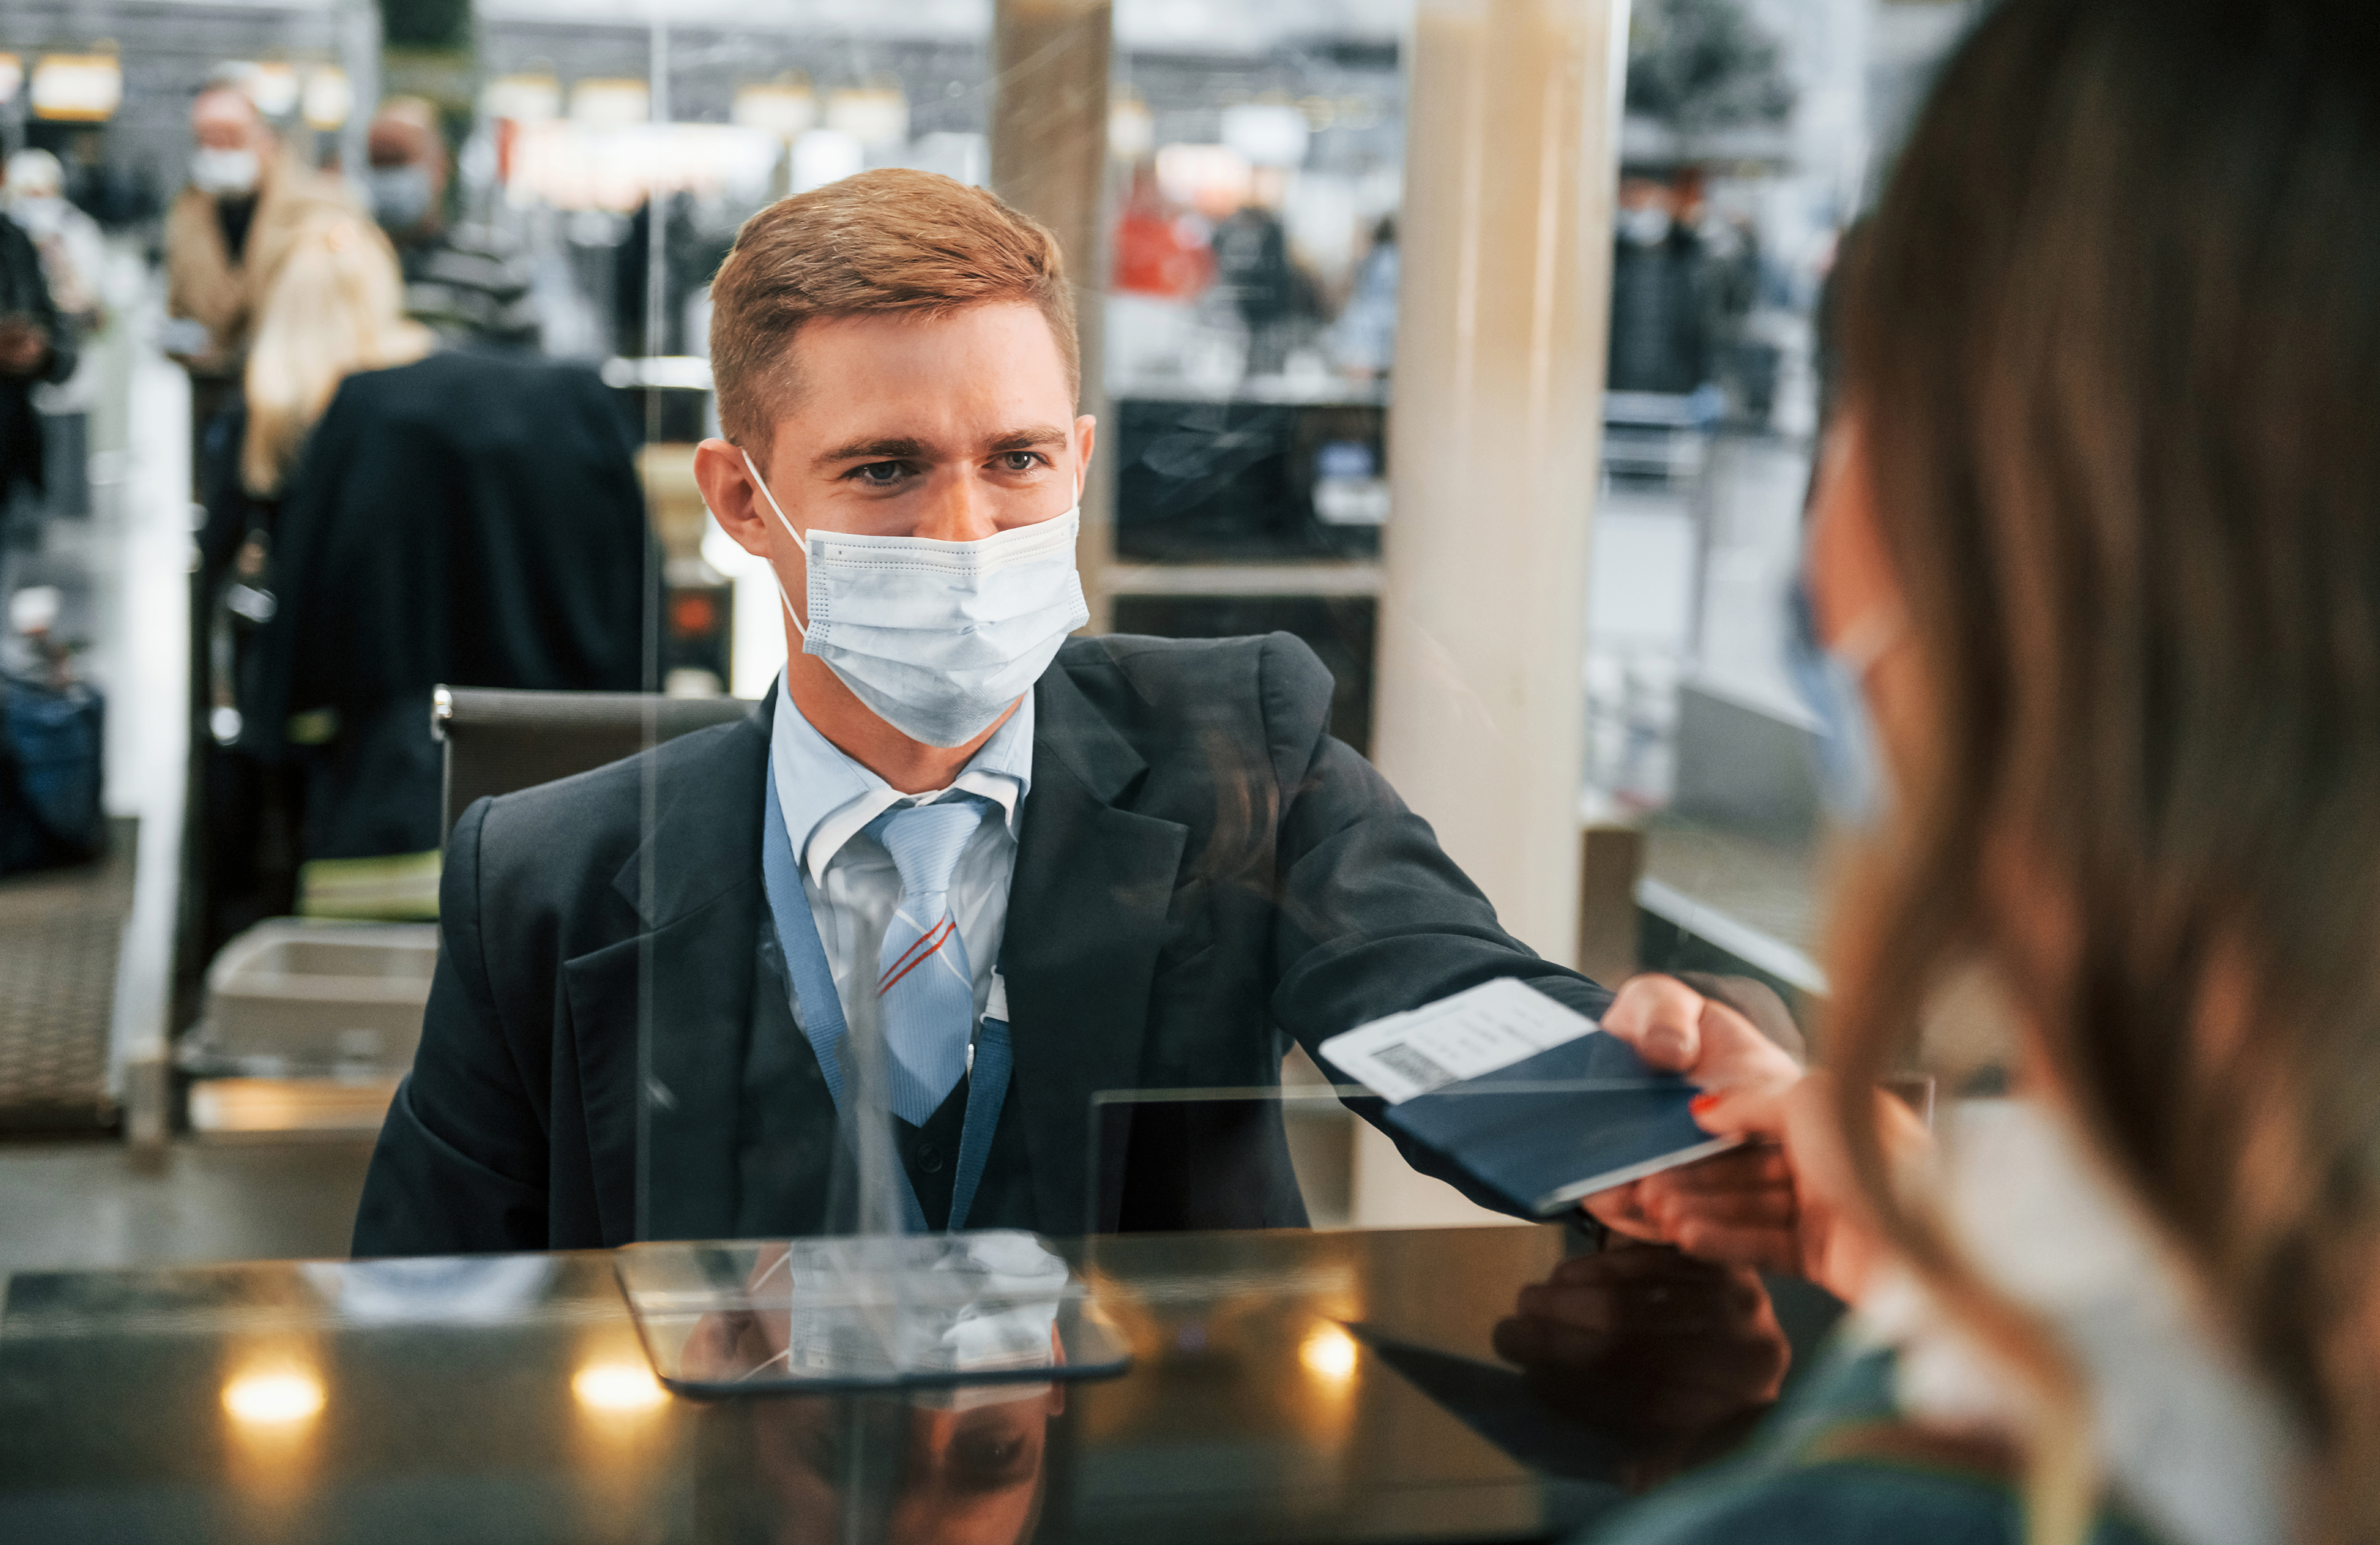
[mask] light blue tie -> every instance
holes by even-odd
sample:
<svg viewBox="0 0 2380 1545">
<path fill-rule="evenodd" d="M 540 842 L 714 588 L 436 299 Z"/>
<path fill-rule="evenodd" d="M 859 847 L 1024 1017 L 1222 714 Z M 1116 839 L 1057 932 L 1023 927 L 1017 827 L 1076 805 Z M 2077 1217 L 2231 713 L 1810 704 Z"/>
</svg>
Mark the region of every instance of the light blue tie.
<svg viewBox="0 0 2380 1545">
<path fill-rule="evenodd" d="M 951 909 L 948 892 L 956 862 L 984 816 L 987 805 L 971 795 L 933 803 L 895 808 L 878 817 L 865 828 L 889 852 L 902 878 L 903 893 L 884 935 L 880 958 L 880 1020 L 888 1051 L 889 1107 L 894 1115 L 918 1127 L 929 1120 L 965 1073 L 974 1019 L 974 986 L 968 956 Z"/>
</svg>

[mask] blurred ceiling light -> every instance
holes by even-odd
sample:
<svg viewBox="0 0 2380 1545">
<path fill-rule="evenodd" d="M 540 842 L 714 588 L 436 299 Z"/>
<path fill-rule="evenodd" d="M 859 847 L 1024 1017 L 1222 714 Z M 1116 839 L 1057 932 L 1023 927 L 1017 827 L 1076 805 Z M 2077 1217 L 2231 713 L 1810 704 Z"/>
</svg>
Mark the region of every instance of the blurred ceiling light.
<svg viewBox="0 0 2380 1545">
<path fill-rule="evenodd" d="M 352 91 L 346 73 L 339 66 L 322 66 L 312 71 L 306 80 L 302 100 L 302 117 L 310 127 L 323 131 L 335 130 L 345 126 L 352 111 Z"/>
<path fill-rule="evenodd" d="M 99 122 L 110 118 L 122 102 L 123 84 L 120 62 L 113 54 L 49 54 L 37 61 L 31 75 L 30 103 L 33 116 L 45 120 Z"/>
<path fill-rule="evenodd" d="M 1331 127 L 1337 116 L 1338 104 L 1335 99 L 1321 95 L 1310 95 L 1299 100 L 1297 107 L 1310 129 L 1318 132 Z"/>
<path fill-rule="evenodd" d="M 13 100 L 23 78 L 23 70 L 21 57 L 12 53 L 0 53 L 0 104 Z"/>
<path fill-rule="evenodd" d="M 858 173 L 865 168 L 865 150 L 860 140 L 847 132 L 830 127 L 808 130 L 793 143 L 791 192 L 798 194 Z"/>
<path fill-rule="evenodd" d="M 1155 157 L 1160 192 L 1172 202 L 1196 207 L 1210 201 L 1236 204 L 1245 198 L 1251 179 L 1248 158 L 1228 145 L 1206 143 L 1177 143 L 1160 147 Z"/>
<path fill-rule="evenodd" d="M 649 1410 L 662 1404 L 667 1394 L 647 1366 L 640 1362 L 607 1361 L 584 1364 L 574 1375 L 571 1387 L 574 1399 L 589 1410 L 611 1414 L 626 1414 Z"/>
<path fill-rule="evenodd" d="M 1358 1345 L 1345 1329 L 1335 1323 L 1325 1322 L 1318 1325 L 1305 1336 L 1299 1347 L 1299 1361 L 1306 1371 L 1316 1379 L 1333 1383 L 1342 1383 L 1353 1378 L 1358 1363 Z"/>
<path fill-rule="evenodd" d="M 243 1373 L 226 1382 L 221 1398 L 226 1413 L 245 1427 L 284 1427 L 313 1418 L 325 1405 L 325 1392 L 320 1378 L 308 1370 L 285 1368 Z"/>
<path fill-rule="evenodd" d="M 650 117 L 650 91 L 648 81 L 634 78 L 597 78 L 579 80 L 570 91 L 569 117 L 575 122 L 593 127 L 615 127 L 645 124 Z"/>
<path fill-rule="evenodd" d="M 1226 107 L 1221 112 L 1222 142 L 1242 154 L 1252 165 L 1291 167 L 1304 162 L 1310 134 L 1305 115 L 1290 103 L 1253 103 Z"/>
<path fill-rule="evenodd" d="M 904 144 L 908 137 L 909 110 L 905 96 L 897 86 L 880 85 L 837 90 L 828 96 L 823 121 L 828 129 L 850 136 L 866 149 L 880 149 Z"/>
<path fill-rule="evenodd" d="M 739 87 L 734 95 L 730 119 L 738 126 L 762 130 L 789 142 L 817 125 L 818 101 L 806 79 L 787 76 L 773 82 Z"/>
<path fill-rule="evenodd" d="M 298 105 L 301 91 L 300 78 L 295 66 L 285 61 L 271 61 L 255 65 L 248 71 L 245 86 L 247 93 L 261 114 L 271 119 L 286 118 Z"/>
<path fill-rule="evenodd" d="M 511 74 L 492 78 L 481 92 L 481 111 L 489 117 L 524 123 L 546 123 L 561 116 L 562 92 L 558 78 L 549 74 Z"/>
<path fill-rule="evenodd" d="M 1152 154 L 1155 142 L 1155 116 L 1146 103 L 1135 96 L 1118 96 L 1111 103 L 1108 130 L 1109 153 L 1113 159 L 1137 163 Z"/>
</svg>

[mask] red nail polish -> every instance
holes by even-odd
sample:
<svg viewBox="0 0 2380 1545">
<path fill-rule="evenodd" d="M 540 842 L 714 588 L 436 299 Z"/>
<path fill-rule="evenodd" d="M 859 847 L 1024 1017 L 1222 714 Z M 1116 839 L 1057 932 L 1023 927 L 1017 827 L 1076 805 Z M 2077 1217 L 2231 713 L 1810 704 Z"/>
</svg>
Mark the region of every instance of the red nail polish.
<svg viewBox="0 0 2380 1545">
<path fill-rule="evenodd" d="M 1720 1096 L 1714 1092 L 1699 1093 L 1692 1099 L 1689 1105 L 1690 1113 L 1697 1117 L 1706 1114 L 1718 1104 Z"/>
</svg>

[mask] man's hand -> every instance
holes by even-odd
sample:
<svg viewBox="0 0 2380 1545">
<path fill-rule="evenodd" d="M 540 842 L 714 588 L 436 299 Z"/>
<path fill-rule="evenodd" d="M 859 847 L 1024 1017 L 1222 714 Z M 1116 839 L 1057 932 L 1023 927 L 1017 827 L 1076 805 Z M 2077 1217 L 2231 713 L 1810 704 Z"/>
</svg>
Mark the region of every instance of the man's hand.
<svg viewBox="0 0 2380 1545">
<path fill-rule="evenodd" d="M 50 347 L 46 333 L 20 318 L 0 319 L 0 373 L 14 377 L 25 377 L 38 374 L 47 362 Z"/>
<path fill-rule="evenodd" d="M 1791 1166 L 1779 1149 L 1757 1143 L 1587 1197 L 1582 1205 L 1606 1226 L 1633 1238 L 1670 1245 L 1708 1260 L 1757 1269 L 1791 1272 L 1802 1269 L 1798 1208 Z M 1697 1103 L 1697 1118 L 1716 1095 L 1755 1099 L 1780 1096 L 1804 1076 L 1795 1059 L 1734 1008 L 1700 995 L 1674 977 L 1648 973 L 1625 983 L 1601 1021 L 1605 1031 L 1627 1041 L 1650 1066 L 1685 1076 L 1709 1092 Z"/>
</svg>

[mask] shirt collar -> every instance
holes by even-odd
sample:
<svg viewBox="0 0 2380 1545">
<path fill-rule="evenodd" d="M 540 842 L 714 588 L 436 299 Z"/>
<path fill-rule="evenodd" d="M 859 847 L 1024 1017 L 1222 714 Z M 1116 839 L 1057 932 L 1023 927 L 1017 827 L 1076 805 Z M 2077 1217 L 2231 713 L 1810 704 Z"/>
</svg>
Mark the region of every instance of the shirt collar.
<svg viewBox="0 0 2380 1545">
<path fill-rule="evenodd" d="M 771 779 L 796 857 L 815 883 L 822 883 L 827 866 L 851 838 L 886 810 L 901 804 L 930 803 L 955 791 L 976 794 L 999 806 L 1013 839 L 1018 832 L 1024 798 L 1029 790 L 1035 714 L 1034 694 L 1028 692 L 1007 720 L 974 755 L 948 789 L 905 796 L 826 739 L 797 709 L 780 677 L 776 691 L 777 706 L 771 718 Z"/>
</svg>

